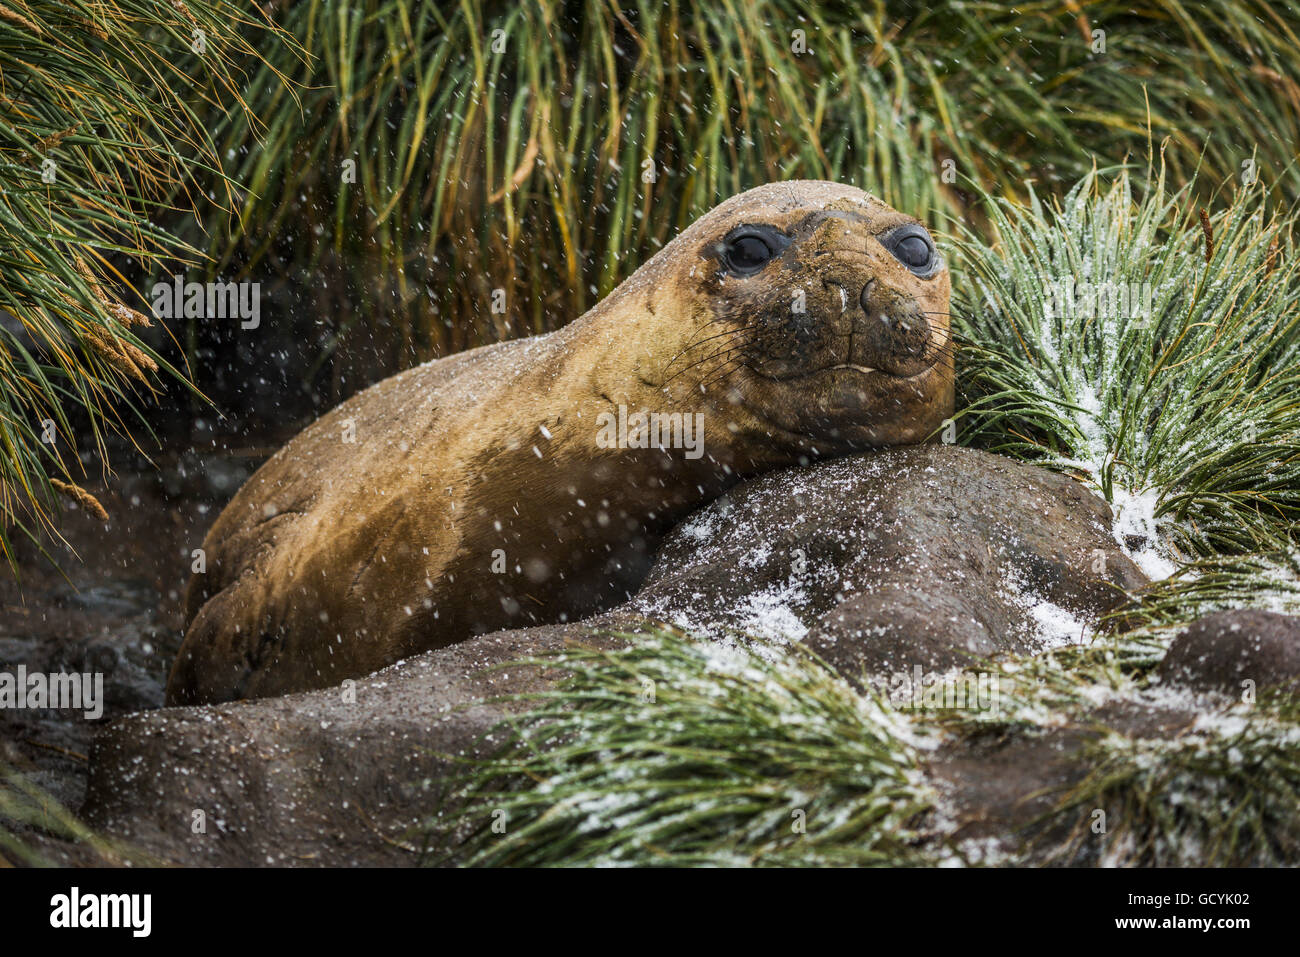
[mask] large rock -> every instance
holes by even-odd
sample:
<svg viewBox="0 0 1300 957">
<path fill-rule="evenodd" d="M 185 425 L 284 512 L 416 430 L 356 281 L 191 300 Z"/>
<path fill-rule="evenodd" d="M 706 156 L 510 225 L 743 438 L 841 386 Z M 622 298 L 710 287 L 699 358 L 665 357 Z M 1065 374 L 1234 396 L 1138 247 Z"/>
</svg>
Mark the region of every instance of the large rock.
<svg viewBox="0 0 1300 957">
<path fill-rule="evenodd" d="M 485 736 L 510 713 L 511 703 L 495 699 L 551 688 L 555 676 L 533 667 L 499 668 L 508 663 L 560 648 L 576 638 L 588 645 L 615 643 L 589 628 L 568 624 L 494 633 L 396 664 L 369 677 L 329 690 L 238 703 L 143 712 L 112 723 L 96 740 L 83 817 L 95 828 L 162 862 L 212 865 L 378 865 L 419 862 L 424 848 L 413 828 L 438 800 L 440 782 L 461 766 L 458 761 L 490 753 L 496 742 Z M 607 616 L 607 627 L 615 629 L 631 623 Z"/>
<path fill-rule="evenodd" d="M 801 640 L 849 676 L 944 669 L 1001 652 L 1027 652 L 1080 639 L 1083 627 L 1117 606 L 1148 580 L 1113 540 L 1109 507 L 1069 478 L 983 452 L 938 445 L 894 450 L 771 474 L 740 486 L 678 527 L 661 548 L 654 567 L 633 604 L 640 612 L 718 637 L 741 631 L 777 640 Z"/>
<path fill-rule="evenodd" d="M 1157 671 L 1161 680 L 1202 691 L 1213 691 L 1237 697 L 1248 691 L 1282 687 L 1300 691 L 1300 618 L 1254 609 L 1235 609 L 1212 614 L 1194 623 L 1175 639 Z"/>
<path fill-rule="evenodd" d="M 254 864 L 378 864 L 421 859 L 412 827 L 431 808 L 452 756 L 472 758 L 493 745 L 482 736 L 510 711 L 493 697 L 549 688 L 557 675 L 534 668 L 492 670 L 505 663 L 575 642 L 613 644 L 648 619 L 667 620 L 725 640 L 765 637 L 776 654 L 782 641 L 803 640 L 850 674 L 884 675 L 919 664 L 926 670 L 1001 651 L 1027 651 L 1067 636 L 1064 630 L 1043 627 L 1066 619 L 1071 629 L 1113 607 L 1146 581 L 1111 539 L 1108 507 L 1065 477 L 976 451 L 930 446 L 892 450 L 774 474 L 744 484 L 679 527 L 664 545 L 651 572 L 633 601 L 587 622 L 494 633 L 400 663 L 342 689 L 224 705 L 145 712 L 114 722 L 96 740 L 85 814 L 92 824 L 162 859 L 185 863 Z"/>
</svg>

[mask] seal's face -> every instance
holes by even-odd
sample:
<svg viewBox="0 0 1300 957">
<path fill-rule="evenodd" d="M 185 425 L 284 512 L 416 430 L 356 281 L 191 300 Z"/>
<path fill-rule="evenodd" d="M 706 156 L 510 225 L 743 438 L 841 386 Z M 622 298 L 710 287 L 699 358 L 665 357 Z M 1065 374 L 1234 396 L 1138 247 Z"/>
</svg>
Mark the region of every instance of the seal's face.
<svg viewBox="0 0 1300 957">
<path fill-rule="evenodd" d="M 855 188 L 829 183 L 788 183 L 755 189 L 721 205 L 702 220 L 696 294 L 706 302 L 708 317 L 694 348 L 712 358 L 703 364 L 731 389 L 732 399 L 783 431 L 851 447 L 921 441 L 952 413 L 953 369 L 948 317 L 950 286 L 947 268 L 929 232 L 921 224 Z"/>
</svg>

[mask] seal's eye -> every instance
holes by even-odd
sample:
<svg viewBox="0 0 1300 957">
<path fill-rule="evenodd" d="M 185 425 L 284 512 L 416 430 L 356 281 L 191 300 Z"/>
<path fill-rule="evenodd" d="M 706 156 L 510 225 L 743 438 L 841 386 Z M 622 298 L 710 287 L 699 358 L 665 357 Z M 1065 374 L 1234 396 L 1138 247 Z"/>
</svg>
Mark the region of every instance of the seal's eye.
<svg viewBox="0 0 1300 957">
<path fill-rule="evenodd" d="M 759 269 L 771 258 L 772 252 L 764 241 L 759 237 L 746 235 L 733 241 L 728 250 L 728 256 L 729 264 L 734 268 L 741 271 L 747 271 Z"/>
<path fill-rule="evenodd" d="M 928 278 L 938 271 L 941 262 L 931 238 L 924 228 L 915 224 L 907 224 L 882 237 L 881 242 L 891 253 L 911 271 L 922 278 Z"/>
<path fill-rule="evenodd" d="M 766 226 L 741 226 L 730 232 L 721 245 L 721 260 L 728 271 L 739 276 L 748 276 L 757 273 L 790 242 L 789 238 L 776 229 Z"/>
</svg>

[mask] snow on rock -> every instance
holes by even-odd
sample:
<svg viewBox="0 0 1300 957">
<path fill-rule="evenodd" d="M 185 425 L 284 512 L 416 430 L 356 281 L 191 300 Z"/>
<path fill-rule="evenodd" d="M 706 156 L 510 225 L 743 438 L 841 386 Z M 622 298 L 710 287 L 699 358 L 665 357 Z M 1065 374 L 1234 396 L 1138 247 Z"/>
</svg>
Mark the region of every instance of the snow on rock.
<svg viewBox="0 0 1300 957">
<path fill-rule="evenodd" d="M 1081 640 L 1089 623 L 1147 580 L 1110 537 L 1111 515 L 1105 504 L 1067 477 L 976 450 L 930 445 L 886 450 L 762 476 L 733 489 L 726 498 L 697 512 L 664 541 L 655 566 L 632 603 L 639 613 L 720 642 L 754 644 L 762 654 L 773 654 L 792 642 L 803 642 L 849 674 L 948 669 L 1001 651 L 1030 652 Z"/>
</svg>

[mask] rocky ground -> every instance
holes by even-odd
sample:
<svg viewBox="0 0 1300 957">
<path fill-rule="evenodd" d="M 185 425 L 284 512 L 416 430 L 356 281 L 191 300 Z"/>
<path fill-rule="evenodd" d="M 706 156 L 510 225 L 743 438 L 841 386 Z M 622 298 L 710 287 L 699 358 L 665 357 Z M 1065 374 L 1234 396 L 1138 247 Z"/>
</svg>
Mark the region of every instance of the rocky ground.
<svg viewBox="0 0 1300 957">
<path fill-rule="evenodd" d="M 7 757 L 99 831 L 156 860 L 185 864 L 355 865 L 423 862 L 446 850 L 425 845 L 415 826 L 437 801 L 449 768 L 492 747 L 488 733 L 511 706 L 493 698 L 551 686 L 555 672 L 502 664 L 576 642 L 615 645 L 648 620 L 664 621 L 725 644 L 761 637 L 762 654 L 780 654 L 783 644 L 803 641 L 857 683 L 880 683 L 897 673 L 958 667 L 975 657 L 1067 646 L 1147 580 L 1113 540 L 1109 508 L 1069 479 L 978 451 L 932 446 L 889 451 L 766 476 L 744 485 L 683 523 L 665 543 L 643 588 L 629 603 L 583 623 L 494 633 L 412 659 L 339 689 L 203 708 L 159 709 L 167 665 L 177 645 L 177 606 L 189 559 L 222 496 L 235 487 L 258 456 L 176 464 L 156 479 L 135 478 L 108 502 L 108 527 L 79 516 L 66 527 L 70 541 L 93 560 L 70 568 L 67 582 L 33 565 L 20 593 L 5 583 L 0 669 L 105 671 L 109 706 L 100 722 L 46 712 L 0 712 Z M 1020 850 L 1049 793 L 1087 774 L 1078 756 L 1097 732 L 1078 725 L 1027 738 L 999 736 L 934 751 L 925 773 L 944 794 L 953 834 L 1008 854 Z M 1240 611 L 1206 620 L 1178 639 L 1160 670 L 1165 681 L 1195 693 L 1231 695 L 1243 674 L 1267 684 L 1294 682 L 1300 673 L 1300 628 L 1292 618 Z M 1199 717 L 1191 695 L 1159 702 L 1098 701 L 1097 725 L 1145 737 L 1177 736 Z M 48 855 L 71 862 L 85 859 L 85 850 L 46 840 Z"/>
<path fill-rule="evenodd" d="M 0 760 L 65 807 L 79 808 L 84 798 L 95 734 L 117 717 L 161 707 L 168 669 L 179 645 L 182 595 L 189 576 L 190 555 L 225 502 L 275 447 L 221 443 L 223 451 L 155 456 L 156 469 L 124 449 L 115 458 L 125 466 L 107 481 L 85 481 L 110 516 L 106 523 L 69 503 L 57 520 L 61 539 L 16 542 L 17 573 L 0 566 L 0 672 L 93 673 L 103 674 L 104 703 L 102 716 L 90 721 L 82 713 L 49 709 L 0 708 Z"/>
</svg>

